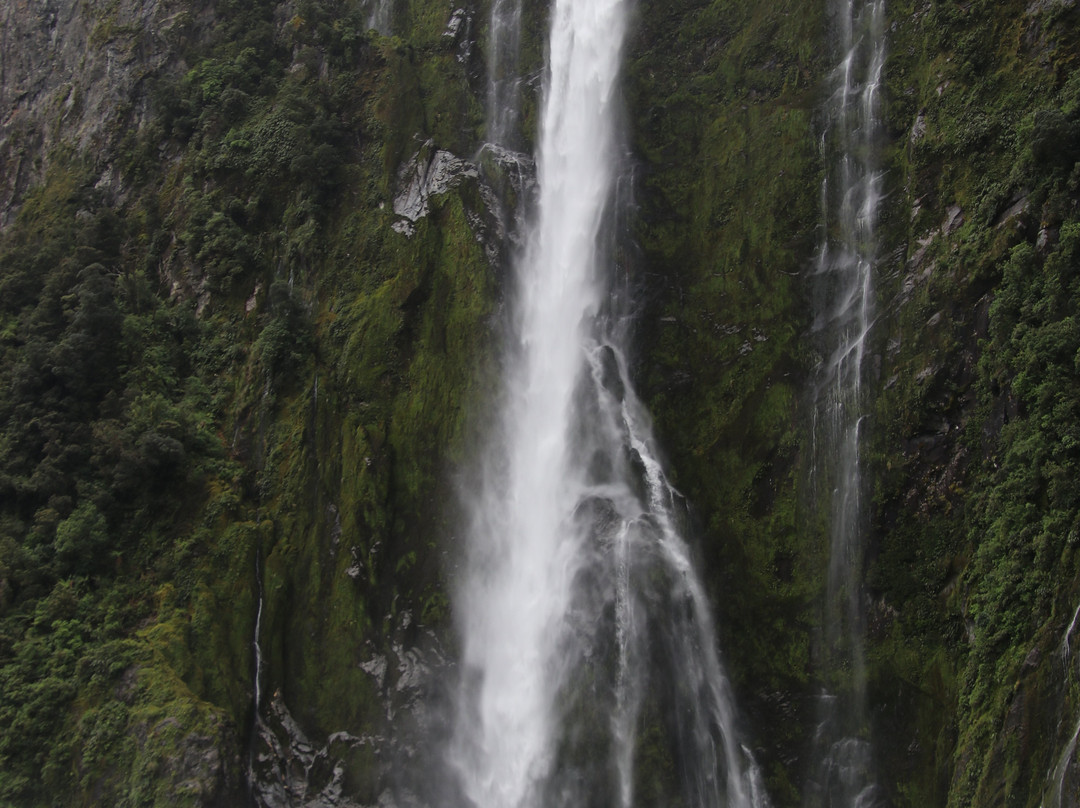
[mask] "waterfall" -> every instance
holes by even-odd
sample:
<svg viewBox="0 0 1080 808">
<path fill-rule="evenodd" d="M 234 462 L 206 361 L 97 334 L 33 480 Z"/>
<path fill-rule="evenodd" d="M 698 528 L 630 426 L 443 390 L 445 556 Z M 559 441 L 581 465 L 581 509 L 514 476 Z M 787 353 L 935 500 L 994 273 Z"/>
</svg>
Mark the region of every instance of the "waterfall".
<svg viewBox="0 0 1080 808">
<path fill-rule="evenodd" d="M 247 784 L 250 800 L 256 805 L 257 779 L 255 767 L 257 741 L 259 736 L 262 695 L 261 688 L 263 673 L 263 659 L 261 645 L 261 627 L 264 604 L 263 565 L 261 544 L 256 546 L 255 567 L 257 606 L 252 641 L 253 677 L 253 713 L 251 727 L 251 737 L 248 743 Z"/>
<path fill-rule="evenodd" d="M 615 200 L 621 152 L 618 77 L 630 0 L 553 0 L 536 164 L 537 186 L 516 258 L 510 321 L 503 358 L 504 385 L 475 488 L 465 497 L 470 519 L 465 571 L 454 596 L 462 642 L 460 697 L 447 757 L 468 804 L 483 808 L 531 808 L 605 803 L 632 806 L 643 781 L 653 802 L 708 807 L 759 808 L 768 804 L 754 760 L 737 733 L 733 696 L 718 653 L 708 601 L 683 535 L 684 503 L 668 482 L 657 453 L 648 415 L 632 389 L 625 351 L 629 303 L 613 286 L 613 225 L 621 214 Z M 516 78 L 501 76 L 492 81 L 490 139 L 505 145 L 517 113 L 500 107 L 516 103 Z M 488 48 L 497 62 L 515 49 L 520 15 L 509 0 L 496 0 L 491 31 L 499 40 Z M 663 762 L 641 760 L 641 732 L 649 733 L 649 754 Z"/>
<path fill-rule="evenodd" d="M 522 0 L 492 0 L 490 16 L 490 46 L 487 107 L 486 111 L 487 137 L 489 144 L 505 148 L 512 148 L 515 144 L 519 127 L 521 109 L 520 96 L 522 84 L 519 68 L 520 34 L 522 11 Z"/>
<path fill-rule="evenodd" d="M 1041 804 L 1041 808 L 1061 808 L 1064 799 L 1069 793 L 1069 784 L 1075 789 L 1077 776 L 1074 758 L 1080 736 L 1080 717 L 1078 717 L 1070 738 L 1063 748 L 1054 767 L 1047 774 L 1048 783 Z M 1064 634 L 1061 644 L 1061 655 L 1064 672 L 1066 695 L 1070 684 L 1074 680 L 1070 663 L 1072 638 L 1080 620 L 1080 606 L 1076 607 L 1071 621 Z"/>
<path fill-rule="evenodd" d="M 383 36 L 390 36 L 392 32 L 393 0 L 366 0 L 367 22 L 367 27 Z"/>
<path fill-rule="evenodd" d="M 815 483 L 829 494 L 830 547 L 822 655 L 828 669 L 848 672 L 842 695 L 822 695 L 820 722 L 815 740 L 819 770 L 806 798 L 810 804 L 832 806 L 870 806 L 876 801 L 865 692 L 864 607 L 861 585 L 866 517 L 860 463 L 860 448 L 866 413 L 863 379 L 866 341 L 874 320 L 873 277 L 876 245 L 875 231 L 881 179 L 875 161 L 880 87 L 885 55 L 885 12 L 883 0 L 841 0 L 833 5 L 833 27 L 841 60 L 831 74 L 825 129 L 821 142 L 827 170 L 821 188 L 823 232 L 814 281 L 815 327 L 827 357 L 819 367 L 814 417 Z"/>
</svg>

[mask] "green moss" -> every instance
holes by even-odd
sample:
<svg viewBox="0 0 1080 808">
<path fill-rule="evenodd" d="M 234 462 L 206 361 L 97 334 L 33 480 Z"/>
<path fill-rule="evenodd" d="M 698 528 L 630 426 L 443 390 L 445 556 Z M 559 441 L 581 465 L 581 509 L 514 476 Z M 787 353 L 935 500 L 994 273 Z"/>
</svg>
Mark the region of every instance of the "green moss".
<svg viewBox="0 0 1080 808">
<path fill-rule="evenodd" d="M 878 549 L 870 571 L 870 584 L 892 611 L 890 633 L 873 639 L 872 653 L 882 659 L 876 687 L 889 688 L 887 667 L 906 668 L 900 643 L 911 643 L 935 664 L 907 676 L 925 692 L 938 680 L 953 697 L 908 711 L 909 721 L 886 724 L 892 748 L 883 758 L 902 786 L 903 804 L 1038 804 L 1052 756 L 1046 722 L 1055 707 L 1056 671 L 1030 654 L 1049 655 L 1070 606 L 1071 559 L 1059 538 L 1070 519 L 1044 496 L 1043 459 L 1069 445 L 1049 419 L 1015 407 L 1011 384 L 1023 375 L 1026 332 L 1015 329 L 1020 308 L 1053 298 L 1068 307 L 1072 294 L 1062 287 L 1045 294 L 1028 283 L 1054 282 L 1032 247 L 1040 226 L 1060 220 L 1063 165 L 1032 159 L 1034 122 L 1039 109 L 1065 104 L 1063 81 L 1076 57 L 1053 14 L 1012 3 L 974 7 L 897 7 L 887 77 L 892 103 L 887 107 L 894 146 L 889 158 L 897 191 L 884 215 L 885 242 L 911 245 L 883 271 L 882 308 L 889 313 L 882 336 L 885 387 L 879 401 L 874 439 Z M 1054 324 L 1062 314 L 1044 306 L 1036 317 L 1047 346 L 1071 339 Z M 1044 117 L 1044 130 L 1068 154 L 1072 135 Z M 950 205 L 958 205 L 964 218 L 942 233 Z M 1003 221 L 1009 208 L 1025 196 L 1028 210 Z M 899 748 L 905 737 L 919 753 L 905 758 Z M 1053 353 L 1040 349 L 1035 353 L 1054 363 Z M 1072 385 L 1057 375 L 1056 390 Z"/>
<path fill-rule="evenodd" d="M 820 540 L 806 519 L 798 492 L 802 463 L 801 390 L 810 360 L 799 339 L 806 327 L 801 276 L 813 251 L 819 165 L 812 125 L 816 83 L 824 69 L 816 49 L 807 46 L 821 36 L 818 12 L 803 8 L 758 8 L 750 5 L 688 2 L 664 9 L 645 7 L 626 73 L 635 149 L 646 162 L 638 236 L 647 273 L 655 273 L 642 326 L 642 388 L 681 489 L 700 516 L 702 556 L 719 617 L 721 648 L 752 727 L 770 727 L 768 748 L 756 752 L 769 774 L 769 793 L 794 799 L 802 772 L 790 765 L 815 718 L 800 705 L 808 702 L 812 602 L 825 564 Z"/>
<path fill-rule="evenodd" d="M 205 37 L 187 17 L 170 29 L 170 59 L 184 72 L 149 76 L 152 115 L 105 156 L 124 178 L 122 199 L 110 199 L 94 167 L 62 146 L 0 246 L 0 724 L 0 801 L 147 804 L 210 799 L 179 779 L 185 750 L 204 742 L 235 753 L 250 722 L 253 631 L 261 563 L 267 679 L 313 738 L 381 730 L 386 698 L 359 665 L 407 637 L 404 622 L 450 631 L 443 557 L 456 557 L 454 484 L 492 399 L 491 322 L 501 289 L 470 224 L 484 207 L 472 180 L 435 200 L 410 239 L 390 227 L 399 166 L 427 142 L 469 156 L 481 135 L 480 50 L 464 63 L 444 32 L 450 7 L 421 1 L 400 10 L 393 39 L 368 35 L 362 3 L 306 0 L 283 27 L 266 3 L 228 2 Z M 1078 597 L 1075 406 L 1078 107 L 1076 11 L 1063 4 L 898 2 L 891 3 L 885 105 L 888 135 L 873 371 L 876 393 L 866 456 L 873 492 L 873 531 L 867 552 L 869 689 L 881 784 L 896 805 L 1037 804 L 1068 729 L 1051 718 L 1076 709 L 1076 678 L 1059 671 L 1057 648 Z M 828 545 L 822 496 L 807 484 L 810 427 L 806 391 L 815 359 L 806 302 L 822 171 L 814 127 L 826 65 L 821 7 L 679 0 L 640 6 L 624 82 L 631 144 L 637 162 L 636 276 L 644 278 L 635 372 L 693 519 L 731 676 L 776 805 L 797 804 L 817 685 L 839 675 L 813 666 Z M 656 714 L 640 727 L 638 794 L 650 804 L 673 792 L 674 767 Z M 346 754 L 348 787 L 372 802 L 382 785 L 376 757 L 367 749 Z M 526 9 L 525 73 L 540 68 L 545 10 Z M 107 10 L 91 38 L 125 47 L 137 37 Z M 526 132 L 535 131 L 535 98 L 523 110 Z M 942 231 L 955 204 L 963 220 Z"/>
</svg>

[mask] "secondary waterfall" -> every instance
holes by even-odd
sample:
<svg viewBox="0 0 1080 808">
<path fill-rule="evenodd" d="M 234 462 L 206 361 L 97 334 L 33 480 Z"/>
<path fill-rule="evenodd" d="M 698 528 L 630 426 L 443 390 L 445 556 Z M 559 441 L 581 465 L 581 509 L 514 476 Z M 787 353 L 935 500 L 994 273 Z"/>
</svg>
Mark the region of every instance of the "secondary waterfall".
<svg viewBox="0 0 1080 808">
<path fill-rule="evenodd" d="M 519 69 L 520 33 L 522 11 L 521 0 L 493 0 L 490 15 L 490 31 L 489 82 L 486 115 L 488 144 L 503 148 L 515 148 L 521 108 L 520 97 L 522 82 Z"/>
<path fill-rule="evenodd" d="M 1080 734 L 1080 717 L 1078 717 L 1069 739 L 1063 748 L 1054 766 L 1047 774 L 1048 783 L 1041 804 L 1041 808 L 1061 808 L 1063 801 L 1070 793 L 1076 794 L 1078 776 L 1075 755 Z M 1063 636 L 1061 650 L 1066 697 L 1071 684 L 1076 681 L 1074 677 L 1074 667 L 1071 661 L 1073 636 L 1080 622 L 1080 605 L 1073 613 L 1072 619 Z"/>
<path fill-rule="evenodd" d="M 840 0 L 833 5 L 832 24 L 841 60 L 831 74 L 826 127 L 821 143 L 827 169 L 821 192 L 823 231 L 814 284 L 816 328 L 826 355 L 819 370 L 815 412 L 815 483 L 829 498 L 830 548 L 822 656 L 827 670 L 844 672 L 846 681 L 835 682 L 840 692 L 823 694 L 816 743 L 818 770 L 806 794 L 809 805 L 870 807 L 876 800 L 865 691 L 864 608 L 861 583 L 866 515 L 860 465 L 860 446 L 866 411 L 863 387 L 864 357 L 867 337 L 873 322 L 873 274 L 876 246 L 875 230 L 880 194 L 880 176 L 875 161 L 880 87 L 885 56 L 885 10 L 883 0 Z"/>
<path fill-rule="evenodd" d="M 629 4 L 626 0 L 554 0 L 538 144 L 536 193 L 515 262 L 512 317 L 503 358 L 504 388 L 475 490 L 467 496 L 471 519 L 466 570 L 454 601 L 462 638 L 460 702 L 448 756 L 467 802 L 480 808 L 528 808 L 604 804 L 633 805 L 639 788 L 652 802 L 739 808 L 768 805 L 750 754 L 737 737 L 732 695 L 719 658 L 707 599 L 681 534 L 682 504 L 657 459 L 649 419 L 632 388 L 625 355 L 628 301 L 614 290 L 613 234 L 621 210 L 614 200 L 620 154 L 618 77 Z M 494 36 L 517 36 L 510 14 L 511 25 L 492 24 Z M 648 732 L 648 761 L 641 753 L 641 732 Z M 498 60 L 504 42 L 490 47 Z M 497 0 L 496 12 L 513 6 Z"/>
<path fill-rule="evenodd" d="M 377 31 L 380 35 L 387 36 L 391 35 L 391 28 L 393 13 L 393 0 L 366 0 L 366 7 L 368 28 Z"/>
<path fill-rule="evenodd" d="M 252 641 L 253 674 L 252 676 L 253 688 L 251 738 L 248 745 L 248 755 L 246 777 L 249 794 L 253 796 L 257 790 L 255 764 L 256 750 L 262 700 L 263 658 L 261 644 L 262 619 L 264 606 L 263 563 L 261 547 L 257 547 L 255 557 L 255 567 L 257 606 Z"/>
</svg>

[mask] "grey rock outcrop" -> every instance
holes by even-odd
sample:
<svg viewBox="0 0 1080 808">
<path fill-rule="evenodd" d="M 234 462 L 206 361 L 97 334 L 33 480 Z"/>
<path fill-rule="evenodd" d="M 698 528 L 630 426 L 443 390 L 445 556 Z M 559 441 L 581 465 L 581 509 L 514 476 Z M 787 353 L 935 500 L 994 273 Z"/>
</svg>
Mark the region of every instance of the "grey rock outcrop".
<svg viewBox="0 0 1080 808">
<path fill-rule="evenodd" d="M 429 139 L 400 170 L 398 175 L 399 191 L 393 202 L 394 212 L 401 217 L 393 226 L 395 230 L 410 235 L 412 231 L 412 224 L 429 213 L 429 198 L 444 194 L 462 182 L 466 178 L 478 178 L 476 166 L 444 150 L 438 149 L 432 153 L 433 142 Z"/>
<path fill-rule="evenodd" d="M 265 718 L 260 718 L 256 730 L 256 746 L 251 763 L 251 791 L 256 804 L 265 808 L 282 808 L 296 806 L 307 808 L 360 808 L 360 804 L 344 796 L 345 764 L 340 760 L 352 750 L 358 750 L 378 744 L 381 739 L 373 737 L 357 737 L 342 731 L 330 736 L 325 744 L 318 744 L 309 739 L 294 719 L 278 691 L 270 701 Z"/>
<path fill-rule="evenodd" d="M 163 69 L 180 66 L 175 54 L 183 44 L 211 22 L 209 5 L 178 0 L 88 0 L 84 3 L 73 0 L 13 0 L 0 6 L 0 167 L 0 228 L 12 220 L 26 190 L 43 178 L 56 147 L 60 145 L 93 159 L 105 185 L 114 193 L 122 192 L 110 167 L 117 146 L 130 134 L 144 127 L 151 117 L 147 79 Z"/>
<path fill-rule="evenodd" d="M 365 808 L 376 805 L 385 808 L 421 808 L 431 802 L 402 787 L 398 774 L 407 767 L 431 773 L 431 750 L 426 747 L 437 732 L 437 718 L 430 714 L 430 704 L 439 701 L 436 684 L 447 677 L 451 666 L 437 637 L 431 630 L 419 628 L 410 642 L 403 641 L 413 628 L 410 611 L 400 613 L 394 638 L 385 654 L 375 652 L 358 666 L 371 677 L 386 716 L 382 728 L 360 736 L 343 730 L 330 733 L 323 742 L 309 735 L 289 709 L 279 689 L 264 703 L 256 723 L 248 775 L 251 792 L 260 808 Z"/>
</svg>

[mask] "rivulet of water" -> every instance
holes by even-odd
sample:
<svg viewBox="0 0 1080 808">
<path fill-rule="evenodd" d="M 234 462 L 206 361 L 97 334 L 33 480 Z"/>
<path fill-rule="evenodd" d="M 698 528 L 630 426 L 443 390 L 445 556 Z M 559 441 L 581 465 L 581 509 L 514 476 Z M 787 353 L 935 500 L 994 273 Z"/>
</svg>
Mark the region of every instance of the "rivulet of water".
<svg viewBox="0 0 1080 808">
<path fill-rule="evenodd" d="M 553 0 L 536 161 L 536 186 L 514 272 L 499 418 L 494 420 L 475 489 L 465 496 L 470 518 L 466 568 L 454 602 L 462 640 L 460 700 L 448 757 L 466 801 L 480 808 L 551 808 L 597 804 L 634 805 L 643 783 L 653 802 L 737 808 L 768 805 L 752 756 L 737 733 L 733 695 L 722 667 L 707 598 L 683 534 L 683 502 L 666 480 L 647 414 L 633 390 L 625 356 L 626 304 L 612 287 L 612 223 L 620 217 L 615 193 L 621 162 L 619 70 L 630 8 L 627 0 Z M 511 1 L 497 0 L 491 27 L 493 36 L 517 37 Z M 501 105 L 500 95 L 514 80 L 500 74 L 492 84 L 493 105 Z M 496 108 L 488 136 L 508 140 Z M 494 60 L 508 50 L 494 42 L 488 50 Z"/>
<path fill-rule="evenodd" d="M 826 170 L 821 192 L 823 224 L 813 290 L 816 305 L 814 327 L 825 356 L 818 371 L 814 415 L 814 483 L 829 502 L 830 553 L 824 619 L 822 659 L 828 669 L 845 671 L 847 680 L 838 685 L 839 692 L 822 694 L 818 729 L 815 741 L 817 766 L 807 790 L 807 804 L 837 807 L 874 805 L 876 796 L 865 693 L 864 606 L 862 591 L 863 552 L 866 524 L 860 454 L 867 408 L 863 383 L 865 351 L 874 316 L 873 277 L 876 255 L 876 227 L 882 180 L 876 163 L 880 90 L 885 57 L 885 9 L 883 0 L 833 0 L 831 26 L 840 60 L 830 76 L 830 93 L 826 105 L 826 128 L 821 141 Z"/>
<path fill-rule="evenodd" d="M 261 644 L 262 619 L 264 606 L 263 563 L 261 547 L 258 547 L 255 556 L 255 569 L 257 606 L 252 641 L 253 675 L 253 712 L 246 773 L 248 790 L 253 800 L 256 789 L 255 757 L 262 701 L 263 658 Z"/>
<path fill-rule="evenodd" d="M 520 48 L 522 9 L 522 0 L 492 0 L 489 23 L 488 92 L 486 108 L 487 142 L 502 148 L 514 148 L 518 146 L 521 109 L 521 94 L 523 82 L 520 72 Z"/>
<path fill-rule="evenodd" d="M 1075 759 L 1077 744 L 1080 739 L 1080 717 L 1078 717 L 1069 739 L 1066 743 L 1047 777 L 1048 782 L 1041 804 L 1041 808 L 1064 808 L 1076 803 L 1076 791 L 1080 775 Z M 1073 636 L 1080 622 L 1080 606 L 1078 606 L 1063 636 L 1061 644 L 1061 653 L 1066 690 L 1074 680 L 1074 667 L 1071 663 Z M 1072 802 L 1068 801 L 1072 793 Z"/>
<path fill-rule="evenodd" d="M 380 35 L 389 36 L 392 32 L 393 4 L 394 0 L 366 0 L 367 22 L 368 28 L 377 31 Z"/>
</svg>

